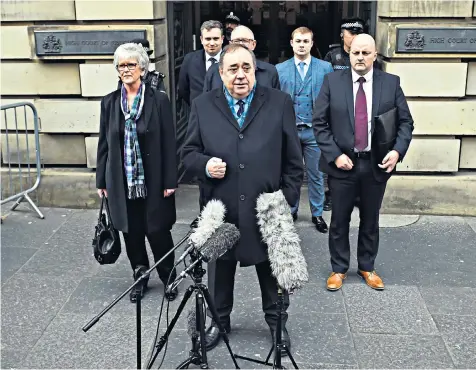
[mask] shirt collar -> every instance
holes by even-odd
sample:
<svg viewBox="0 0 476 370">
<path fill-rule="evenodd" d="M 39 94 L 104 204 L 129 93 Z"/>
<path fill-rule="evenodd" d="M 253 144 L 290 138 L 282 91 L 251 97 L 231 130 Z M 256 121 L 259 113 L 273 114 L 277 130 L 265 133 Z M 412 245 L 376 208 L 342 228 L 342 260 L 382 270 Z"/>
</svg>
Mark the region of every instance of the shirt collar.
<svg viewBox="0 0 476 370">
<path fill-rule="evenodd" d="M 362 76 L 357 73 L 352 69 L 351 68 L 352 75 L 352 79 L 353 83 L 356 83 L 360 77 L 364 77 L 366 81 L 367 82 L 368 82 L 372 81 L 373 77 L 373 67 L 368 73 Z"/>
<path fill-rule="evenodd" d="M 225 86 L 224 85 L 224 90 L 225 94 L 228 99 L 232 99 L 234 105 L 236 105 L 239 100 L 242 100 L 246 103 L 244 104 L 248 104 L 251 96 L 253 96 L 257 84 L 255 80 L 255 83 L 252 90 L 248 96 L 242 99 L 237 99 L 233 97 Z"/>
<path fill-rule="evenodd" d="M 310 66 L 312 56 L 310 55 L 307 59 L 303 60 L 303 61 L 299 59 L 296 57 L 294 57 L 294 62 L 297 68 L 298 66 L 299 68 L 299 63 L 302 62 L 303 62 L 308 66 Z"/>
<path fill-rule="evenodd" d="M 219 61 L 220 55 L 222 51 L 221 50 L 214 56 L 209 55 L 205 50 L 205 61 L 208 62 L 210 58 L 212 58 L 216 59 L 217 63 Z"/>
</svg>

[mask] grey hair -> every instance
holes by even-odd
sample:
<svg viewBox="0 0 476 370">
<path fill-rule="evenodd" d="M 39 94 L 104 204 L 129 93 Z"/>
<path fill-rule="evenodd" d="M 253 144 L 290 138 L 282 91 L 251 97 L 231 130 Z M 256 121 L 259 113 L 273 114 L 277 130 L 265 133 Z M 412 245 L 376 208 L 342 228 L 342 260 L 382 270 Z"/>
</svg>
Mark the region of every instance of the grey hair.
<svg viewBox="0 0 476 370">
<path fill-rule="evenodd" d="M 202 23 L 202 24 L 200 28 L 201 35 L 203 32 L 203 30 L 207 30 L 208 31 L 214 28 L 216 28 L 220 29 L 222 36 L 223 34 L 223 27 L 222 23 L 216 20 L 210 20 Z"/>
<path fill-rule="evenodd" d="M 120 61 L 126 59 L 133 59 L 137 60 L 139 66 L 142 71 L 148 71 L 149 65 L 149 57 L 142 45 L 133 43 L 126 43 L 121 45 L 115 50 L 114 57 L 114 67 L 117 69 Z"/>
<path fill-rule="evenodd" d="M 239 25 L 232 31 L 231 36 L 232 38 L 234 33 L 236 36 L 236 33 L 242 30 L 246 30 L 247 31 L 252 35 L 252 39 L 254 40 L 254 35 L 253 31 L 249 28 L 243 25 Z"/>
<path fill-rule="evenodd" d="M 256 57 L 253 51 L 249 50 L 246 46 L 239 44 L 228 44 L 223 50 L 220 56 L 219 61 L 219 67 L 222 71 L 223 70 L 224 58 L 226 54 L 235 52 L 236 51 L 240 49 L 243 49 L 247 51 L 251 54 L 254 68 L 256 69 Z"/>
</svg>

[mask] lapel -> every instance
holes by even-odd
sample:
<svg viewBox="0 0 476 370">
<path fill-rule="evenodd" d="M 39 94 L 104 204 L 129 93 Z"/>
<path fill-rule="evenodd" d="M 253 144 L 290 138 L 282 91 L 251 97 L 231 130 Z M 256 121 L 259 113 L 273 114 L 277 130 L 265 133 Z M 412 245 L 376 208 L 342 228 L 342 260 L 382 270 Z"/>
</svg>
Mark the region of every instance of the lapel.
<svg viewBox="0 0 476 370">
<path fill-rule="evenodd" d="M 245 121 L 240 131 L 244 131 L 250 124 L 266 100 L 264 94 L 265 96 L 265 90 L 260 88 L 257 84 L 254 96 L 245 119 Z"/>
<path fill-rule="evenodd" d="M 113 124 L 117 126 L 114 131 L 118 133 L 119 136 L 120 134 L 120 130 L 121 124 L 124 125 L 125 123 L 125 119 L 120 105 L 121 103 L 121 89 L 116 90 L 116 95 L 114 99 L 114 103 L 113 110 L 114 116 L 112 117 L 113 121 Z"/>
<path fill-rule="evenodd" d="M 346 98 L 347 107 L 349 115 L 349 121 L 351 125 L 352 132 L 354 133 L 355 127 L 354 107 L 353 90 L 353 86 L 351 68 L 349 68 L 345 70 L 345 71 L 342 75 L 342 76 Z"/>
<path fill-rule="evenodd" d="M 144 116 L 146 130 L 148 129 L 149 123 L 151 119 L 154 105 L 156 104 L 154 101 L 154 94 L 151 88 L 146 87 L 145 93 L 144 96 L 144 102 L 143 111 L 142 113 Z"/>
<path fill-rule="evenodd" d="M 380 102 L 382 87 L 382 80 L 380 75 L 380 71 L 374 68 L 373 70 L 372 101 L 372 111 L 371 128 L 371 132 L 373 133 L 375 125 L 374 124 L 374 118 L 377 116 Z"/>
<path fill-rule="evenodd" d="M 196 54 L 198 70 L 202 79 L 203 80 L 205 76 L 206 72 L 205 51 L 203 49 L 196 53 Z"/>
<path fill-rule="evenodd" d="M 240 130 L 239 126 L 231 111 L 224 93 L 222 89 L 220 88 L 216 94 L 214 102 L 215 104 L 226 118 L 228 122 L 232 124 L 232 125 L 238 132 Z"/>
</svg>

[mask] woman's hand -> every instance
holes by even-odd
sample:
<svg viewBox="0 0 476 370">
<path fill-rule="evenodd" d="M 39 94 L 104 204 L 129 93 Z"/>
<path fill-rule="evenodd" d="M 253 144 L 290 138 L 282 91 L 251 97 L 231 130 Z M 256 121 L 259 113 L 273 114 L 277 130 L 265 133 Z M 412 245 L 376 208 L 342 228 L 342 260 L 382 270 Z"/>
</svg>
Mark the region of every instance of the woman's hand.
<svg viewBox="0 0 476 370">
<path fill-rule="evenodd" d="M 168 197 L 172 195 L 173 193 L 174 195 L 175 189 L 165 189 L 164 192 L 164 197 Z"/>
<path fill-rule="evenodd" d="M 97 189 L 97 192 L 100 198 L 104 197 L 103 196 L 104 194 L 106 198 L 108 197 L 107 190 L 105 189 Z"/>
</svg>

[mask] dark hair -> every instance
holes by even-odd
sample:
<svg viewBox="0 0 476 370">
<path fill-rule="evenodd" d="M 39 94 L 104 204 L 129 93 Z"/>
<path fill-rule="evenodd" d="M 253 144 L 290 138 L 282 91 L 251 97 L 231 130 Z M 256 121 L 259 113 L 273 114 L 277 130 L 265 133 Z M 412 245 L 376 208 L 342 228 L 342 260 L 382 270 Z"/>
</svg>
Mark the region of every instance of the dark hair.
<svg viewBox="0 0 476 370">
<path fill-rule="evenodd" d="M 220 29 L 222 36 L 223 34 L 223 26 L 221 22 L 214 20 L 211 20 L 203 22 L 200 28 L 201 35 L 204 29 L 208 31 L 214 28 L 216 28 Z"/>
<path fill-rule="evenodd" d="M 231 53 L 232 53 L 238 50 L 243 49 L 247 51 L 251 54 L 253 62 L 253 65 L 256 69 L 256 58 L 254 53 L 245 46 L 240 44 L 228 44 L 223 50 L 220 56 L 219 61 L 219 69 L 223 69 L 224 58 L 226 54 Z"/>
</svg>

